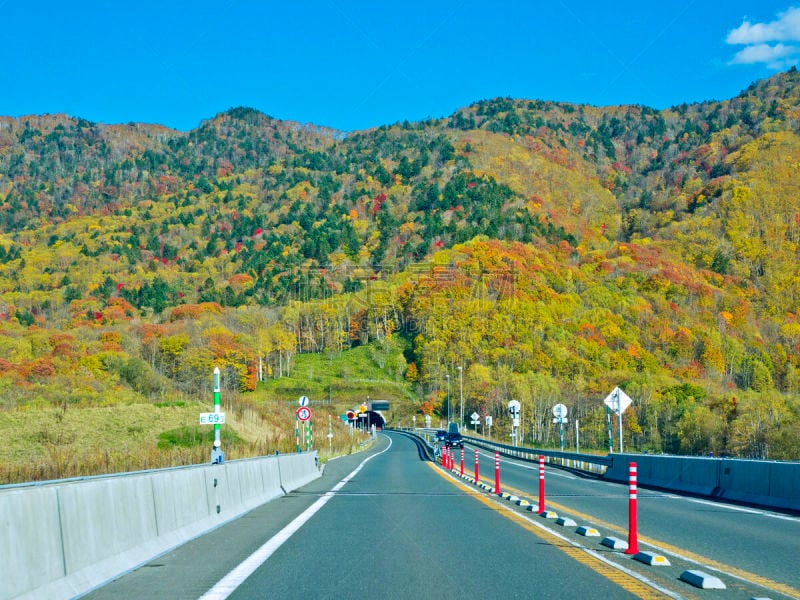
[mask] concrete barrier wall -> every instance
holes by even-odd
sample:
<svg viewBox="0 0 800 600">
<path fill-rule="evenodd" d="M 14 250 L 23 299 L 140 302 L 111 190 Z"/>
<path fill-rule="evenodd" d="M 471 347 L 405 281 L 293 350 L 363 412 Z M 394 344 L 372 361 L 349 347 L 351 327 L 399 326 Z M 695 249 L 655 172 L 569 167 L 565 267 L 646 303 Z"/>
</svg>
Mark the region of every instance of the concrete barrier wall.
<svg viewBox="0 0 800 600">
<path fill-rule="evenodd" d="M 226 462 L 221 465 L 207 465 L 17 486 L 0 486 L 0 599 L 48 600 L 73 597 L 85 592 L 273 499 L 306 484 L 320 476 L 315 452 Z"/>
<path fill-rule="evenodd" d="M 631 461 L 637 463 L 637 480 L 640 485 L 696 494 L 722 499 L 750 503 L 778 509 L 800 510 L 800 463 L 731 459 L 623 454 L 614 454 L 612 463 L 604 477 L 611 480 L 623 482 L 628 481 L 628 466 Z"/>
</svg>

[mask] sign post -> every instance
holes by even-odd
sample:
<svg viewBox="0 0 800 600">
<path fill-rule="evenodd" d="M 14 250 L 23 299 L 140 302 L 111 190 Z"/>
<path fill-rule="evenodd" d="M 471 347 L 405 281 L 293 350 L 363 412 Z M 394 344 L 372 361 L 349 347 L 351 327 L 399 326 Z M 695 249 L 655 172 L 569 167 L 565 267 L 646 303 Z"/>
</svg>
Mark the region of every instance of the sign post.
<svg viewBox="0 0 800 600">
<path fill-rule="evenodd" d="M 612 452 L 611 433 L 611 424 L 610 411 L 613 410 L 617 413 L 619 421 L 619 452 L 623 453 L 623 442 L 622 413 L 632 404 L 632 399 L 623 391 L 619 387 L 615 387 L 613 391 L 607 396 L 603 403 L 608 407 L 607 415 L 609 438 L 609 452 Z"/>
<path fill-rule="evenodd" d="M 221 439 L 220 424 L 224 422 L 225 415 L 220 410 L 220 371 L 218 367 L 215 367 L 213 373 L 213 386 L 214 412 L 201 414 L 200 419 L 202 424 L 204 421 L 203 416 L 207 417 L 205 422 L 214 424 L 214 440 L 211 455 L 211 464 L 221 464 L 224 459 L 224 453 L 221 449 Z"/>
<path fill-rule="evenodd" d="M 310 448 L 310 439 L 308 431 L 306 428 L 306 424 L 310 419 L 312 414 L 311 409 L 307 406 L 300 406 L 296 411 L 296 433 L 297 451 L 299 454 L 302 450 L 301 443 L 301 438 L 299 432 L 299 422 L 303 422 L 303 436 L 305 440 L 308 451 Z"/>
<path fill-rule="evenodd" d="M 511 400 L 508 404 L 508 410 L 512 417 L 512 433 L 511 435 L 514 445 L 518 445 L 517 441 L 518 433 L 518 429 L 520 422 L 519 417 L 521 410 L 521 405 L 519 401 L 515 400 Z"/>
<path fill-rule="evenodd" d="M 567 420 L 568 408 L 563 404 L 558 404 L 553 407 L 552 411 L 555 418 L 553 422 L 559 422 L 560 438 L 560 447 L 561 451 L 564 451 L 564 424 Z"/>
<path fill-rule="evenodd" d="M 476 412 L 474 412 L 470 415 L 471 419 L 471 424 L 473 424 L 475 429 L 475 433 L 477 436 L 477 425 L 479 424 L 480 420 L 480 415 Z"/>
</svg>

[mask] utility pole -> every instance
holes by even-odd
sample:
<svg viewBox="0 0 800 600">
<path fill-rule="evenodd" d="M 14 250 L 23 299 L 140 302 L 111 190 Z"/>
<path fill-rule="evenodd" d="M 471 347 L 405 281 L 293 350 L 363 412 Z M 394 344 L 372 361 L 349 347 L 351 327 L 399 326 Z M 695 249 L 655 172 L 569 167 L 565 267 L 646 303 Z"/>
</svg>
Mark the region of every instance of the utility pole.
<svg viewBox="0 0 800 600">
<path fill-rule="evenodd" d="M 450 415 L 450 377 L 449 373 L 446 374 L 447 386 L 447 417 L 448 427 L 449 429 Z"/>
<path fill-rule="evenodd" d="M 458 366 L 459 375 L 460 391 L 460 413 L 459 432 L 463 429 L 464 425 L 464 421 L 463 392 L 463 366 Z"/>
</svg>

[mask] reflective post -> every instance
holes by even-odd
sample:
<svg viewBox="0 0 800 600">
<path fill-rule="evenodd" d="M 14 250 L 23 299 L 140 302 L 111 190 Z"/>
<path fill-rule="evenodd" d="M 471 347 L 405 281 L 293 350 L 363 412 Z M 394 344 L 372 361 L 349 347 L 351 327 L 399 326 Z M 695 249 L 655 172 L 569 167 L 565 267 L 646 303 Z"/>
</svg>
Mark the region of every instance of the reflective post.
<svg viewBox="0 0 800 600">
<path fill-rule="evenodd" d="M 628 548 L 624 554 L 636 554 L 639 552 L 638 545 L 637 519 L 637 465 L 634 461 L 629 464 L 629 523 Z"/>
<path fill-rule="evenodd" d="M 494 493 L 498 495 L 501 491 L 500 486 L 500 454 L 496 450 L 495 455 L 495 486 Z"/>
<path fill-rule="evenodd" d="M 544 456 L 540 454 L 539 459 L 539 505 L 537 513 L 540 514 L 545 511 L 545 484 L 544 461 Z"/>
</svg>

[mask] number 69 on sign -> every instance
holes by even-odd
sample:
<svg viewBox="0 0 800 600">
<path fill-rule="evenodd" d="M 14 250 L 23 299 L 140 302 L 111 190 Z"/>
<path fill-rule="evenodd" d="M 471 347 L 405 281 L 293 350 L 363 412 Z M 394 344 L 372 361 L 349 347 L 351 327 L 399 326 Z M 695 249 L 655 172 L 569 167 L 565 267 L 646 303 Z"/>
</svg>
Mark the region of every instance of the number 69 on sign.
<svg viewBox="0 0 800 600">
<path fill-rule="evenodd" d="M 200 413 L 199 423 L 202 425 L 205 424 L 225 424 L 225 413 L 216 413 L 212 412 L 210 413 Z"/>
</svg>

